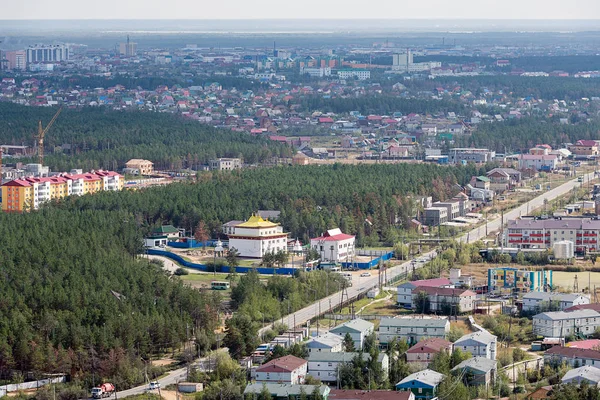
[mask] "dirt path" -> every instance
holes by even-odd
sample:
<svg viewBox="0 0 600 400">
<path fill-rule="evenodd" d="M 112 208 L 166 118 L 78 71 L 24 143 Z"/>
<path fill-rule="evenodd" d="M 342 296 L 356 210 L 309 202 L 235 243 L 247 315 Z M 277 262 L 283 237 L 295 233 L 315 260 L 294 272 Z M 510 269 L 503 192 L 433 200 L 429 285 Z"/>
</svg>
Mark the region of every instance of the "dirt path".
<svg viewBox="0 0 600 400">
<path fill-rule="evenodd" d="M 364 306 L 359 309 L 356 313 L 356 314 L 360 314 L 365 308 L 373 304 L 380 302 L 389 300 L 392 296 L 391 292 L 390 294 L 389 292 L 386 297 L 379 299 L 374 300 L 370 302 Z"/>
</svg>

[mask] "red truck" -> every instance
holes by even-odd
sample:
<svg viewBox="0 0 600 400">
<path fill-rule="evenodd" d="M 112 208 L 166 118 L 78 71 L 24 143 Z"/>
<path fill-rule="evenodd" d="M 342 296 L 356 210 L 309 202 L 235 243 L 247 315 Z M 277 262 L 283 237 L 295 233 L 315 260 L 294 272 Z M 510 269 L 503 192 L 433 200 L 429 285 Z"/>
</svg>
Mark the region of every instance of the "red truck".
<svg viewBox="0 0 600 400">
<path fill-rule="evenodd" d="M 91 390 L 92 398 L 97 399 L 99 399 L 109 397 L 115 392 L 115 388 L 113 384 L 109 383 L 104 383 L 96 387 Z"/>
</svg>

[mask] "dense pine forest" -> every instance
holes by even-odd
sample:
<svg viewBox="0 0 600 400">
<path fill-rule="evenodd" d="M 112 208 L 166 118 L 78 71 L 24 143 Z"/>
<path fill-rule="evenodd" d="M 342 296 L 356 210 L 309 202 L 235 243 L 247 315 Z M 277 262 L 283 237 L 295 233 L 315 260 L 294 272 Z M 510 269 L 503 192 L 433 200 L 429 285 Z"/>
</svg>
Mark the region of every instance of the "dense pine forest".
<svg viewBox="0 0 600 400">
<path fill-rule="evenodd" d="M 219 232 L 222 223 L 236 219 L 245 219 L 261 208 L 281 210 L 281 220 L 284 227 L 292 236 L 306 240 L 334 227 L 339 227 L 344 231 L 357 234 L 359 243 L 363 244 L 368 236 L 371 243 L 382 241 L 394 243 L 396 228 L 408 228 L 416 208 L 409 195 L 431 195 L 436 200 L 449 198 L 458 191 L 455 183 L 464 184 L 474 175 L 484 173 L 485 169 L 472 166 L 450 168 L 423 164 L 349 165 L 336 164 L 329 166 L 292 166 L 236 171 L 232 173 L 202 173 L 197 183 L 174 184 L 161 188 L 154 188 L 138 192 L 104 193 L 78 198 L 71 198 L 64 201 L 60 207 L 80 210 L 126 210 L 136 216 L 140 224 L 147 227 L 162 223 L 170 223 L 192 230 L 200 220 L 204 221 L 213 235 Z"/>
<path fill-rule="evenodd" d="M 45 141 L 46 154 L 45 163 L 54 170 L 63 171 L 73 168 L 94 169 L 120 169 L 128 159 L 141 158 L 152 160 L 158 169 L 176 169 L 188 167 L 197 167 L 215 157 L 242 157 L 246 163 L 258 163 L 275 156 L 290 156 L 292 151 L 289 147 L 243 133 L 221 130 L 167 113 L 132 111 L 116 111 L 98 107 L 79 110 L 65 109 L 47 134 Z M 0 120 L 4 121 L 0 129 L 0 143 L 33 146 L 38 121 L 40 118 L 45 126 L 57 110 L 56 108 L 28 107 L 0 102 Z M 55 154 L 54 149 L 64 145 L 71 148 Z"/>
<path fill-rule="evenodd" d="M 489 148 L 503 153 L 507 151 L 526 151 L 535 145 L 544 143 L 556 147 L 566 143 L 573 143 L 581 139 L 600 139 L 600 121 L 595 120 L 590 122 L 582 121 L 573 115 L 570 120 L 571 124 L 566 125 L 560 124 L 557 118 L 546 120 L 531 117 L 527 118 L 509 120 L 502 123 L 486 123 L 478 125 L 476 131 L 470 136 L 458 139 L 459 145 Z"/>
<path fill-rule="evenodd" d="M 144 360 L 179 347 L 186 337 L 186 328 L 198 336 L 212 337 L 220 298 L 185 287 L 179 280 L 170 279 L 156 264 L 134 258 L 141 248 L 141 234 L 132 215 L 126 212 L 99 210 L 64 210 L 48 208 L 42 211 L 19 215 L 0 213 L 0 235 L 3 239 L 0 250 L 0 379 L 19 380 L 15 374 L 33 373 L 36 378 L 45 373 L 68 373 L 73 380 L 83 382 L 87 388 L 103 379 L 110 379 L 121 388 L 144 382 Z"/>
</svg>

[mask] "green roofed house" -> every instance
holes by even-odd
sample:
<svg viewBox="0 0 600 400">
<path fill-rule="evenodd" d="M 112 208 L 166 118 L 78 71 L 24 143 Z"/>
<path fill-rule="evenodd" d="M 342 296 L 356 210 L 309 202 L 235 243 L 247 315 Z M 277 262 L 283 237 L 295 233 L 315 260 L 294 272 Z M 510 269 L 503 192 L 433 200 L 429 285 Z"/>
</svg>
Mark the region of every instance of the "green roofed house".
<svg viewBox="0 0 600 400">
<path fill-rule="evenodd" d="M 172 239 L 180 237 L 180 230 L 171 225 L 162 225 L 162 226 L 153 230 L 153 236 L 167 236 L 167 238 Z"/>
<path fill-rule="evenodd" d="M 410 391 L 415 395 L 415 399 L 429 400 L 437 397 L 437 387 L 444 378 L 444 375 L 432 370 L 428 369 L 411 374 L 395 385 L 397 391 Z"/>
<path fill-rule="evenodd" d="M 315 389 L 319 394 L 321 399 L 328 400 L 330 389 L 327 385 L 301 385 L 277 383 L 251 383 L 246 386 L 243 394 L 245 399 L 254 395 L 258 398 L 265 387 L 270 393 L 273 400 L 300 400 L 305 394 L 307 399 L 314 400 Z"/>
</svg>

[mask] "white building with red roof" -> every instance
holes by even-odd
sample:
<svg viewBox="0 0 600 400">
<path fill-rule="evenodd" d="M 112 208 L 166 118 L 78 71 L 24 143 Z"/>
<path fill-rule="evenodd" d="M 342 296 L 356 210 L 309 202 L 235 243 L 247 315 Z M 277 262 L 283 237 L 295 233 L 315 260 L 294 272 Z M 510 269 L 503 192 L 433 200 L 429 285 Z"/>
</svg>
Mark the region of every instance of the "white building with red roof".
<svg viewBox="0 0 600 400">
<path fill-rule="evenodd" d="M 303 384 L 307 373 L 308 362 L 305 360 L 291 355 L 280 357 L 281 358 L 274 359 L 256 369 L 254 380 L 257 382 L 270 382 L 294 384 Z"/>
<path fill-rule="evenodd" d="M 321 261 L 332 262 L 337 262 L 348 261 L 354 257 L 355 245 L 355 236 L 342 233 L 340 229 L 337 228 L 326 231 L 326 233 L 319 237 L 311 239 L 310 244 L 312 249 L 316 250 L 320 254 Z"/>
</svg>

